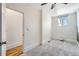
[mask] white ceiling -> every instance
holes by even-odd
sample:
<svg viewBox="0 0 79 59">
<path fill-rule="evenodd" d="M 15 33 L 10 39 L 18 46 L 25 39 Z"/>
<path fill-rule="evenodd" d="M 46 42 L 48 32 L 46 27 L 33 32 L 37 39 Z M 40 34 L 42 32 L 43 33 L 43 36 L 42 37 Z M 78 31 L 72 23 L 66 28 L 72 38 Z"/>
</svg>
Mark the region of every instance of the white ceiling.
<svg viewBox="0 0 79 59">
<path fill-rule="evenodd" d="M 55 8 L 59 9 L 62 8 L 66 7 L 73 6 L 79 5 L 79 3 L 75 3 L 63 4 L 59 3 L 57 4 L 56 4 Z"/>
<path fill-rule="evenodd" d="M 30 8 L 35 9 L 39 9 L 40 11 L 41 8 L 41 3 L 7 3 L 6 6 L 13 9 L 16 9 L 23 12 L 23 10 L 26 10 Z M 77 6 L 78 5 L 79 7 L 79 4 L 77 3 L 70 3 L 66 5 L 65 4 L 57 3 L 54 9 L 55 10 L 56 10 L 66 7 L 73 6 Z M 42 6 L 43 7 L 50 8 L 51 10 L 51 5 L 53 5 L 49 3 L 46 5 Z M 50 4 L 50 5 L 49 6 L 49 4 Z M 52 10 L 53 10 L 53 9 L 52 8 Z"/>
<path fill-rule="evenodd" d="M 40 7 L 41 3 L 8 3 L 5 5 L 9 8 L 16 8 L 17 6 L 17 8 L 22 10 L 32 8 L 37 9 L 41 9 L 41 5 Z"/>
</svg>

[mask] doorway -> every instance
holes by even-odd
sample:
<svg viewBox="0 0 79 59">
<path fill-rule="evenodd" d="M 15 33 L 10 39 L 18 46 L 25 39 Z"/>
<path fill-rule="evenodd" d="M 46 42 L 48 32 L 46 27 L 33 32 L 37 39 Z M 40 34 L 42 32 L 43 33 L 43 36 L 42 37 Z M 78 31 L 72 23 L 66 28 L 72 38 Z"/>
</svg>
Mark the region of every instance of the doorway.
<svg viewBox="0 0 79 59">
<path fill-rule="evenodd" d="M 6 48 L 6 55 L 9 56 L 17 56 L 23 53 L 23 40 L 24 34 L 23 31 L 24 33 L 23 28 L 24 28 L 23 25 L 24 27 L 23 22 L 24 22 L 23 19 L 23 13 L 9 8 L 6 8 L 6 41 L 7 39 Z"/>
</svg>

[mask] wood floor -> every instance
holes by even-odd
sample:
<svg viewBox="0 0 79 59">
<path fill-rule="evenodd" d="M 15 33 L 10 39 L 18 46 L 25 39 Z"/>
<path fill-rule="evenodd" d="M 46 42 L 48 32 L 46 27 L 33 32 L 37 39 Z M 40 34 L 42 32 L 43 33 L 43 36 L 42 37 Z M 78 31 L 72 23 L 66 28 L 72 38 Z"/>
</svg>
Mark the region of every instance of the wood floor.
<svg viewBox="0 0 79 59">
<path fill-rule="evenodd" d="M 6 56 L 18 56 L 23 53 L 22 48 L 23 50 L 23 46 L 21 45 L 19 46 L 18 46 L 14 48 L 10 49 L 6 51 Z"/>
</svg>

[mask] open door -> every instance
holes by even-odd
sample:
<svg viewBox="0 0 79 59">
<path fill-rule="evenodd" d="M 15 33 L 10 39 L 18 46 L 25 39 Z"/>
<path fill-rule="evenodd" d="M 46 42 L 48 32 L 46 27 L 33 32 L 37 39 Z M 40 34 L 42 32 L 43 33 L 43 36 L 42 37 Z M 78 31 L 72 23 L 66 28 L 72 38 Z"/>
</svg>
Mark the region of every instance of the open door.
<svg viewBox="0 0 79 59">
<path fill-rule="evenodd" d="M 2 15 L 1 8 L 2 10 L 2 5 L 0 3 L 0 57 L 1 55 L 1 45 L 2 47 L 1 42 L 2 36 L 1 38 L 2 32 L 1 34 L 2 31 L 1 26 L 2 28 L 1 24 L 2 26 L 2 20 L 1 13 Z"/>
<path fill-rule="evenodd" d="M 23 13 L 20 12 L 9 8 L 6 8 L 6 55 L 9 56 L 17 56 L 23 53 Z"/>
<path fill-rule="evenodd" d="M 6 23 L 5 19 L 6 21 L 5 16 L 6 12 L 5 8 L 5 4 L 3 3 L 1 4 L 2 8 L 2 22 L 1 20 L 2 24 L 1 22 L 2 26 L 2 40 L 1 40 L 2 52 L 1 50 L 2 54 L 0 55 L 5 56 L 6 54 Z"/>
<path fill-rule="evenodd" d="M 5 4 L 2 3 L 0 6 L 1 12 L 1 16 L 0 14 L 1 18 L 1 23 L 0 24 L 2 24 L 1 27 L 1 43 L 0 41 L 1 45 L 1 55 L 4 56 L 6 55 L 6 21 L 5 17 L 6 13 Z M 1 9 L 1 7 L 2 7 L 2 8 Z"/>
</svg>

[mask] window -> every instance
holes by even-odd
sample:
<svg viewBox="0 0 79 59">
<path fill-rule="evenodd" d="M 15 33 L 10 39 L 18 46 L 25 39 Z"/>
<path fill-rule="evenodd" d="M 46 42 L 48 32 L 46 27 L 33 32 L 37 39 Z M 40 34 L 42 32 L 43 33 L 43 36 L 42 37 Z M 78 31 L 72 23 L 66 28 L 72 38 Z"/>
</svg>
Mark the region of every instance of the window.
<svg viewBox="0 0 79 59">
<path fill-rule="evenodd" d="M 66 16 L 59 16 L 58 19 L 59 26 L 67 26 L 68 24 L 68 15 L 64 15 Z"/>
</svg>

